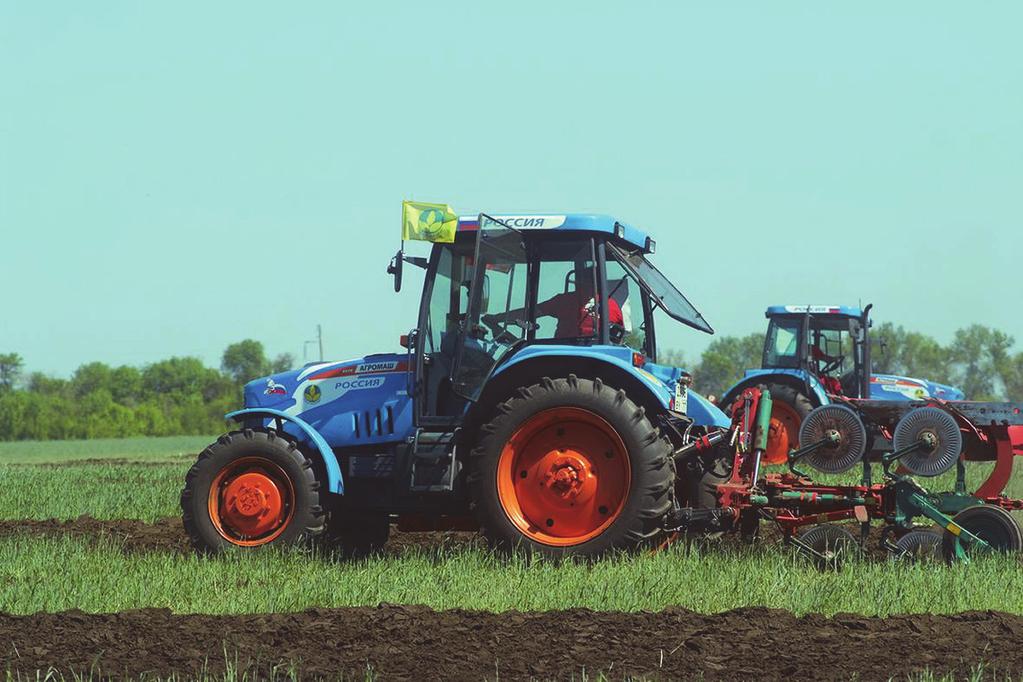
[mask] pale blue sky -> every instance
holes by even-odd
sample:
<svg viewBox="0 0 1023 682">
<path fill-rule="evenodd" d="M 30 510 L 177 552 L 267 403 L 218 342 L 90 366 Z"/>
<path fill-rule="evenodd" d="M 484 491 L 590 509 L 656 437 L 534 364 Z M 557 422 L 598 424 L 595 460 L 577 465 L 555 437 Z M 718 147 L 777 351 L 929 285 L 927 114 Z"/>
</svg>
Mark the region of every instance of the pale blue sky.
<svg viewBox="0 0 1023 682">
<path fill-rule="evenodd" d="M 398 243 L 401 198 L 446 201 L 461 212 L 603 212 L 644 228 L 658 240 L 657 262 L 723 335 L 763 329 L 763 308 L 772 303 L 876 303 L 876 315 L 946 339 L 970 321 L 996 326 L 1023 340 L 1020 279 L 1023 74 L 1020 3 L 751 3 L 500 3 L 29 3 L 2 0 L 0 7 L 0 226 L 6 304 L 0 320 L 0 351 L 19 351 L 31 369 L 66 374 L 85 360 L 140 364 L 172 355 L 196 354 L 214 366 L 226 344 L 249 336 L 302 359 L 302 344 L 322 322 L 328 357 L 396 349 L 396 337 L 415 323 L 418 274 L 395 296 L 383 268 Z M 696 357 L 711 338 L 680 327 L 658 337 Z"/>
</svg>

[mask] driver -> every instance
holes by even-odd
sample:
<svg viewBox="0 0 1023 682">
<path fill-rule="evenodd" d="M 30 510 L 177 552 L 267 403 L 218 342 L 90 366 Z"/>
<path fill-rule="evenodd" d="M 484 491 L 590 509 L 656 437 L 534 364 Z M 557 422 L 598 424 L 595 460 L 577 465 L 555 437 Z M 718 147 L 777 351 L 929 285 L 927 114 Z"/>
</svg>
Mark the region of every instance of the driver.
<svg viewBox="0 0 1023 682">
<path fill-rule="evenodd" d="M 558 294 L 537 305 L 537 317 L 554 317 L 557 321 L 555 338 L 578 337 L 588 337 L 594 335 L 597 317 L 594 289 L 594 271 L 592 267 L 580 270 L 577 274 L 577 286 L 575 291 Z M 488 324 L 509 320 L 519 319 L 525 317 L 525 310 L 520 308 L 503 314 L 483 315 L 483 321 Z M 609 298 L 607 307 L 610 324 L 624 325 L 623 315 L 620 305 L 613 298 Z"/>
<path fill-rule="evenodd" d="M 840 396 L 843 392 L 840 380 L 832 376 L 829 376 L 828 373 L 839 367 L 844 359 L 842 356 L 832 356 L 825 352 L 821 347 L 825 342 L 824 337 L 819 337 L 810 349 L 810 354 L 812 358 L 817 364 L 817 375 L 827 393 Z"/>
</svg>

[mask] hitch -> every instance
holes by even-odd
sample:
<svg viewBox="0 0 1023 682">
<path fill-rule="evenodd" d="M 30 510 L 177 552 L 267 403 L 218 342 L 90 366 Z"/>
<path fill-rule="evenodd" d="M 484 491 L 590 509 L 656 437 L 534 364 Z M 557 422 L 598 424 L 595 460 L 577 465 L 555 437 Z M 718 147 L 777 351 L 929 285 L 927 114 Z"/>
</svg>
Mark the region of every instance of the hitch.
<svg viewBox="0 0 1023 682">
<path fill-rule="evenodd" d="M 689 532 L 693 531 L 704 532 L 714 532 L 732 530 L 738 511 L 730 507 L 710 508 L 683 507 L 672 510 L 664 517 L 663 526 L 667 532 Z"/>
</svg>

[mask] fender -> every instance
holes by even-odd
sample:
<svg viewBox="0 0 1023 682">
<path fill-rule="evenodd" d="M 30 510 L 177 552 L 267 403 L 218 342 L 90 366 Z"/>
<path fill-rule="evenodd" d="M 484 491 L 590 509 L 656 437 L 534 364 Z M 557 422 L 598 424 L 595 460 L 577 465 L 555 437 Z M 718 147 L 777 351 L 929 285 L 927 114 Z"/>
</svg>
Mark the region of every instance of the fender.
<svg viewBox="0 0 1023 682">
<path fill-rule="evenodd" d="M 631 376 L 648 394 L 649 399 L 667 410 L 675 392 L 660 378 L 650 371 L 633 366 L 633 350 L 619 346 L 576 346 L 539 344 L 525 347 L 506 362 L 499 365 L 490 380 L 514 371 L 530 361 L 556 358 L 565 360 L 565 366 L 571 367 L 571 362 L 582 361 L 606 365 Z M 690 416 L 700 425 L 728 426 L 731 421 L 705 398 L 690 392 Z"/>
<path fill-rule="evenodd" d="M 325 468 L 327 489 L 330 493 L 343 494 L 344 490 L 343 480 L 339 463 L 333 451 L 321 434 L 309 424 L 297 416 L 290 415 L 282 411 L 268 408 L 247 408 L 226 414 L 225 418 L 238 422 L 242 422 L 251 417 L 260 417 L 266 419 L 272 419 L 280 422 L 279 427 L 283 426 L 284 421 L 294 424 L 318 449 Z"/>
<path fill-rule="evenodd" d="M 765 382 L 777 377 L 792 379 L 804 384 L 808 381 L 812 392 L 811 399 L 816 399 L 817 406 L 826 405 L 831 402 L 819 380 L 811 374 L 801 370 L 771 369 L 759 369 L 755 370 L 747 370 L 744 377 L 724 393 L 719 403 L 724 405 L 733 401 L 740 391 L 750 386 Z"/>
</svg>

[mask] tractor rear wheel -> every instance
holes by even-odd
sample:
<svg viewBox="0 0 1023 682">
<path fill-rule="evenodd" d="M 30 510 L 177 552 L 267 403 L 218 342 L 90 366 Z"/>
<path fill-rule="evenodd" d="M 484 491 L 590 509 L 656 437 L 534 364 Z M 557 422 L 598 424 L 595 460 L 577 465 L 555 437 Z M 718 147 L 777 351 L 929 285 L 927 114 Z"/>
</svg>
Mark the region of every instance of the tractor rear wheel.
<svg viewBox="0 0 1023 682">
<path fill-rule="evenodd" d="M 543 378 L 540 383 L 519 390 L 518 395 L 500 404 L 492 420 L 481 426 L 479 443 L 472 452 L 468 479 L 471 503 L 485 537 L 494 548 L 504 551 L 521 550 L 553 557 L 596 556 L 612 550 L 631 549 L 653 542 L 661 534 L 662 520 L 671 507 L 674 475 L 670 444 L 624 391 L 605 386 L 600 379 L 580 379 L 573 375 L 565 379 Z"/>
<path fill-rule="evenodd" d="M 786 384 L 769 383 L 764 387 L 770 391 L 772 402 L 772 408 L 767 447 L 762 460 L 767 464 L 784 464 L 787 460 L 788 451 L 799 447 L 799 432 L 803 419 L 813 410 L 814 405 L 804 393 Z"/>
<path fill-rule="evenodd" d="M 247 429 L 222 436 L 204 450 L 187 474 L 181 500 L 184 527 L 194 547 L 201 552 L 216 553 L 233 546 L 250 548 L 301 544 L 322 531 L 324 520 L 319 489 L 311 463 L 291 439 L 273 430 L 263 431 Z"/>
</svg>

